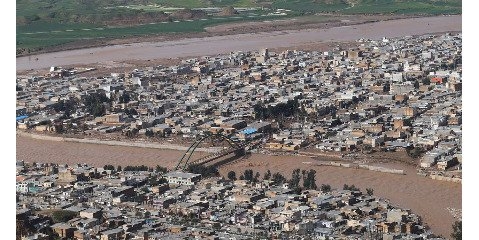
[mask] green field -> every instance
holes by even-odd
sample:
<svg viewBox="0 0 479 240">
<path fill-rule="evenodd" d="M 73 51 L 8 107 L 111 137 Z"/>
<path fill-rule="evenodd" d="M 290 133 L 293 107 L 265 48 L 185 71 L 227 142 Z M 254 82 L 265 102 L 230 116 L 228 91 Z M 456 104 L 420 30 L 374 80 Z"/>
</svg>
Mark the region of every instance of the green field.
<svg viewBox="0 0 479 240">
<path fill-rule="evenodd" d="M 461 14 L 462 10 L 462 1 L 458 0 L 392 0 L 326 0 L 275 0 L 272 5 L 275 8 L 282 8 L 296 11 L 316 13 L 317 12 L 333 12 L 351 14 L 423 14 L 427 15 L 446 14 Z"/>
<path fill-rule="evenodd" d="M 17 42 L 17 53 L 25 53 L 38 50 L 45 47 L 60 45 L 65 43 L 87 39 L 128 37 L 146 35 L 185 32 L 199 32 L 204 31 L 204 27 L 224 23 L 241 21 L 266 20 L 285 17 L 274 16 L 247 18 L 248 14 L 256 13 L 260 15 L 273 12 L 277 9 L 286 9 L 291 10 L 288 17 L 318 13 L 371 14 L 421 14 L 426 15 L 449 14 L 462 14 L 462 0 L 303 0 L 16 0 Z M 167 15 L 163 12 L 171 12 L 183 8 L 225 7 L 230 6 L 248 8 L 257 7 L 255 8 L 265 7 L 265 10 L 254 10 L 240 15 L 241 19 L 229 17 L 220 18 L 213 16 L 208 16 L 206 21 L 195 20 L 191 22 L 186 21 L 161 23 Z M 110 25 L 116 21 L 130 20 L 135 23 L 135 19 L 145 19 L 156 24 L 148 24 L 144 25 L 132 24 L 128 26 L 116 27 Z M 176 19 L 168 19 L 169 22 Z"/>
<path fill-rule="evenodd" d="M 251 17 L 243 16 L 241 19 L 229 17 L 211 17 L 204 20 L 185 21 L 175 22 L 163 22 L 151 24 L 146 24 L 134 26 L 116 27 L 108 27 L 90 24 L 69 24 L 65 26 L 60 25 L 56 27 L 52 27 L 47 23 L 38 23 L 32 26 L 23 26 L 17 28 L 17 48 L 28 48 L 33 49 L 41 47 L 48 47 L 76 41 L 88 39 L 109 38 L 118 38 L 149 35 L 174 33 L 197 32 L 204 31 L 205 27 L 223 23 L 243 21 L 254 21 L 269 20 L 281 18 L 280 16 L 257 16 Z"/>
</svg>

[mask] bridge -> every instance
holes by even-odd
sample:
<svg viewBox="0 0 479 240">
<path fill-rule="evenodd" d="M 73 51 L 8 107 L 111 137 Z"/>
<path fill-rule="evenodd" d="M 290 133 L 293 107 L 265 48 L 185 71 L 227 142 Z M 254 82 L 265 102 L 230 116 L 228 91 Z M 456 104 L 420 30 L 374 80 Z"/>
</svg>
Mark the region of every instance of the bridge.
<svg viewBox="0 0 479 240">
<path fill-rule="evenodd" d="M 225 135 L 218 133 L 213 134 L 207 134 L 196 141 L 190 146 L 181 158 L 176 166 L 175 170 L 185 170 L 188 166 L 193 164 L 197 165 L 201 165 L 209 163 L 229 155 L 233 154 L 238 157 L 245 155 L 246 151 L 257 145 L 260 141 L 252 141 L 238 142 L 233 140 L 229 137 Z M 228 143 L 229 147 L 218 152 L 213 153 L 209 155 L 194 160 L 190 160 L 197 147 L 203 142 L 208 139 L 212 139 L 213 138 L 218 138 Z"/>
</svg>

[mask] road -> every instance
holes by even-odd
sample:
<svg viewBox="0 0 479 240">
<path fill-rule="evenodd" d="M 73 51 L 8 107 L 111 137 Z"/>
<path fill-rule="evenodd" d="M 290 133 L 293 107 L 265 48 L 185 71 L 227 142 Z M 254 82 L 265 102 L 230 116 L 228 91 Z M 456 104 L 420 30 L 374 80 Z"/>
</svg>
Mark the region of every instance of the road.
<svg viewBox="0 0 479 240">
<path fill-rule="evenodd" d="M 181 40 L 160 42 L 146 42 L 90 48 L 57 52 L 21 57 L 16 58 L 16 67 L 18 71 L 46 69 L 52 66 L 64 66 L 68 65 L 104 63 L 114 61 L 139 60 L 145 60 L 223 54 L 235 51 L 247 51 L 258 50 L 262 48 L 271 48 L 290 47 L 321 42 L 353 41 L 360 38 L 376 39 L 398 37 L 410 35 L 421 35 L 433 33 L 452 32 L 462 32 L 462 16 L 456 15 L 454 16 L 443 16 L 390 20 L 371 23 L 321 29 L 310 29 L 242 34 L 199 38 L 189 38 Z"/>
</svg>

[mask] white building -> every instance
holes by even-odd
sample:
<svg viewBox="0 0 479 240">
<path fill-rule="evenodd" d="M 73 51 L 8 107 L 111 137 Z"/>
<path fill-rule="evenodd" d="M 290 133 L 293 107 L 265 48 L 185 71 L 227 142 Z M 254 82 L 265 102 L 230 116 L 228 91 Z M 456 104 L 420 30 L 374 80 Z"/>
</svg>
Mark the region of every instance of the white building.
<svg viewBox="0 0 479 240">
<path fill-rule="evenodd" d="M 201 180 L 201 174 L 199 174 L 187 173 L 178 171 L 176 172 L 172 172 L 165 174 L 165 177 L 169 184 L 188 185 L 193 185 Z"/>
</svg>

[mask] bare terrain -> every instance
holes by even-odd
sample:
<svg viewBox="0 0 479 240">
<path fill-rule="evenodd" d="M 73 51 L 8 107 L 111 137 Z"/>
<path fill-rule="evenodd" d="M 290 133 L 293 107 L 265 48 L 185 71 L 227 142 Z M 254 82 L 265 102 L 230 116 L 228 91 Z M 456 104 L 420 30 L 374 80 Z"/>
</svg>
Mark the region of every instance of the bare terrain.
<svg viewBox="0 0 479 240">
<path fill-rule="evenodd" d="M 401 19 L 346 26 L 327 28 L 321 28 L 254 33 L 241 34 L 195 38 L 189 38 L 172 41 L 153 41 L 73 50 L 56 52 L 20 57 L 16 58 L 16 67 L 18 72 L 33 69 L 44 69 L 54 66 L 63 66 L 81 64 L 89 64 L 93 66 L 110 62 L 119 62 L 129 60 L 149 60 L 169 58 L 223 54 L 235 51 L 249 51 L 264 48 L 278 48 L 329 42 L 340 42 L 353 41 L 359 38 L 379 39 L 383 37 L 396 37 L 408 35 L 418 35 L 447 32 L 460 32 L 462 28 L 461 15 L 447 16 Z"/>
<path fill-rule="evenodd" d="M 433 232 L 448 237 L 452 229 L 453 217 L 448 209 L 461 209 L 462 196 L 462 184 L 434 180 L 417 175 L 414 166 L 392 163 L 387 166 L 405 170 L 406 175 L 389 174 L 361 169 L 354 169 L 326 166 L 315 166 L 317 160 L 303 156 L 272 156 L 260 154 L 253 154 L 231 164 L 220 167 L 220 173 L 225 177 L 230 170 L 235 170 L 238 176 L 247 168 L 262 173 L 268 169 L 273 172 L 282 172 L 288 179 L 294 168 L 308 169 L 312 168 L 317 171 L 316 177 L 318 185 L 329 184 L 334 188 L 342 188 L 343 184 L 353 184 L 363 190 L 367 188 L 373 188 L 375 195 L 390 199 L 391 203 L 404 208 L 408 208 L 422 216 L 426 224 L 430 226 Z M 153 167 L 157 165 L 173 168 L 184 152 L 180 151 L 118 146 L 114 146 L 67 142 L 39 140 L 17 135 L 16 142 L 16 159 L 32 162 L 48 162 L 72 164 L 79 163 L 85 163 L 100 167 L 106 164 L 119 165 L 145 165 Z M 335 157 L 325 157 L 320 160 L 335 160 Z"/>
</svg>

